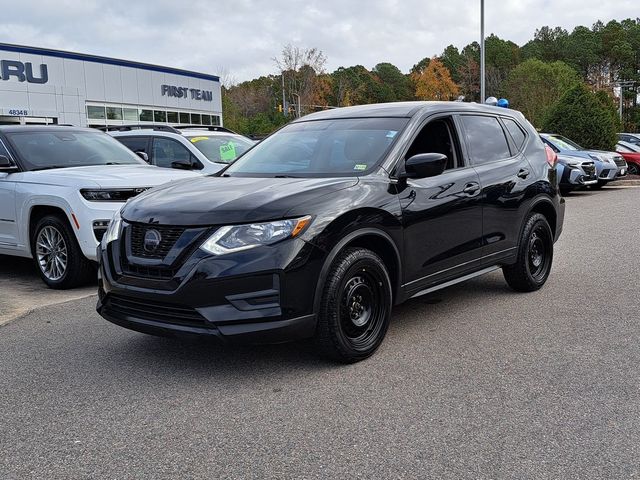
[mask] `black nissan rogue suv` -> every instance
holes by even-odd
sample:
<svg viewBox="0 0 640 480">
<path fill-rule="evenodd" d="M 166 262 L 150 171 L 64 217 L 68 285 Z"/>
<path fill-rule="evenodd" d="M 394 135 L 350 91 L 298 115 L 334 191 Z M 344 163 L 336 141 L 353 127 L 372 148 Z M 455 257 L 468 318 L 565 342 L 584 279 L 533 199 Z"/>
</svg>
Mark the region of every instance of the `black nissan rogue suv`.
<svg viewBox="0 0 640 480">
<path fill-rule="evenodd" d="M 518 111 L 461 102 L 410 102 L 350 107 L 315 113 L 294 121 L 261 142 L 220 173 L 155 188 L 130 200 L 113 219 L 99 249 L 100 263 L 98 313 L 111 322 L 141 332 L 162 335 L 196 334 L 253 343 L 273 343 L 313 337 L 320 352 L 347 363 L 364 359 L 377 349 L 386 334 L 393 305 L 502 267 L 507 282 L 516 292 L 540 289 L 550 274 L 554 243 L 562 231 L 565 204 L 558 191 L 554 158 L 548 157 L 538 134 Z"/>
</svg>

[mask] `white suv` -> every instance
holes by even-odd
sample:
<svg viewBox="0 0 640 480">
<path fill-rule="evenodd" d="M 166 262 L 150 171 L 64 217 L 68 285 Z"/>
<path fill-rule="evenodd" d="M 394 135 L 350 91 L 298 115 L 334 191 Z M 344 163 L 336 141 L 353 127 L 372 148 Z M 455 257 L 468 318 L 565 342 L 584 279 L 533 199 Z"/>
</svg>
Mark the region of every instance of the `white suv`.
<svg viewBox="0 0 640 480">
<path fill-rule="evenodd" d="M 108 127 L 108 133 L 137 154 L 143 154 L 149 163 L 156 166 L 198 171 L 205 174 L 212 174 L 217 172 L 253 146 L 256 142 L 223 127 L 211 126 L 194 126 L 174 127 L 167 125 L 132 125 L 128 126 Z"/>
<path fill-rule="evenodd" d="M 149 165 L 107 134 L 91 129 L 57 126 L 0 126 L 0 254 L 34 258 L 42 278 L 49 287 L 62 289 L 74 287 L 88 280 L 95 272 L 96 249 L 115 211 L 119 210 L 125 201 L 151 187 L 174 180 L 197 177 L 195 172 L 161 169 Z"/>
</svg>

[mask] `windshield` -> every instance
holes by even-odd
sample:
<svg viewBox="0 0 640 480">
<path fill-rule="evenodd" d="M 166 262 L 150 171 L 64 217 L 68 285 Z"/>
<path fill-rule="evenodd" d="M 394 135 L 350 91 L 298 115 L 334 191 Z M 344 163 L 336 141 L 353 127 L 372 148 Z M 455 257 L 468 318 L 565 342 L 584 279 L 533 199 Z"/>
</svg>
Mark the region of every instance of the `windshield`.
<svg viewBox="0 0 640 480">
<path fill-rule="evenodd" d="M 569 150 L 573 151 L 580 150 L 584 150 L 579 145 L 565 137 L 558 135 L 551 135 L 547 137 L 555 146 L 561 150 Z"/>
<path fill-rule="evenodd" d="M 218 163 L 230 163 L 246 151 L 253 146 L 253 142 L 240 136 L 234 135 L 214 135 L 208 136 L 207 135 L 188 137 L 195 147 L 205 155 L 210 161 Z"/>
<path fill-rule="evenodd" d="M 26 170 L 37 170 L 84 166 L 122 164 L 146 164 L 141 159 L 115 139 L 104 133 L 98 132 L 70 131 L 55 131 L 55 127 L 51 127 L 52 131 L 30 131 L 7 133 L 6 136 L 17 150 Z"/>
<path fill-rule="evenodd" d="M 408 118 L 363 118 L 359 119 L 337 119 L 303 122 L 290 124 L 257 145 L 225 170 L 224 174 L 232 176 L 319 177 L 342 176 L 356 176 L 366 174 L 378 165 L 401 130 L 408 122 Z"/>
</svg>

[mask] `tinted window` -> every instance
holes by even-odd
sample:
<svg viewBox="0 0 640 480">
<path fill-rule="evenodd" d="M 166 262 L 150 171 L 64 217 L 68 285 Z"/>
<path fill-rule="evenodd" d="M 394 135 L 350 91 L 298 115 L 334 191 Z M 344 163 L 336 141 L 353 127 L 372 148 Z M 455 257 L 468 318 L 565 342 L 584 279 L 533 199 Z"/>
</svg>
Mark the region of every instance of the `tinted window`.
<svg viewBox="0 0 640 480">
<path fill-rule="evenodd" d="M 489 116 L 480 116 L 464 115 L 461 117 L 464 126 L 468 147 L 473 164 L 482 164 L 502 159 L 509 158 L 511 155 L 504 132 L 497 118 Z"/>
<path fill-rule="evenodd" d="M 140 121 L 153 121 L 153 111 L 151 110 L 141 109 L 140 112 L 139 117 Z"/>
<path fill-rule="evenodd" d="M 107 119 L 114 120 L 122 120 L 123 116 L 122 109 L 121 107 L 106 107 L 106 111 Z"/>
<path fill-rule="evenodd" d="M 189 151 L 181 144 L 173 140 L 161 138 L 154 138 L 153 143 L 153 163 L 158 166 L 171 168 L 174 161 L 190 161 L 191 155 Z"/>
<path fill-rule="evenodd" d="M 166 113 L 165 111 L 161 111 L 155 110 L 154 113 L 154 121 L 157 122 L 166 122 Z"/>
<path fill-rule="evenodd" d="M 167 111 L 167 121 L 170 123 L 178 123 L 178 112 L 173 112 L 169 111 L 168 113 Z"/>
<path fill-rule="evenodd" d="M 105 107 L 101 106 L 87 106 L 87 114 L 89 119 L 104 119 L 106 118 L 105 111 Z"/>
<path fill-rule="evenodd" d="M 503 118 L 503 121 L 518 150 L 521 150 L 525 140 L 526 136 L 524 132 L 520 126 L 513 120 L 508 118 Z"/>
<path fill-rule="evenodd" d="M 301 122 L 289 124 L 248 151 L 228 168 L 225 173 L 232 176 L 275 176 L 310 177 L 359 176 L 367 173 L 377 166 L 397 137 L 398 132 L 403 129 L 409 120 L 405 118 L 363 118 L 359 119 L 336 119 Z"/>
<path fill-rule="evenodd" d="M 116 139 L 124 145 L 131 150 L 135 152 L 143 152 L 147 153 L 148 141 L 148 137 L 119 137 Z"/>
<path fill-rule="evenodd" d="M 181 112 L 179 114 L 179 123 L 188 124 L 190 123 L 190 117 L 189 113 Z"/>
<path fill-rule="evenodd" d="M 136 155 L 109 135 L 102 133 L 66 131 L 54 131 L 55 127 L 50 127 L 52 132 L 29 132 L 7 133 L 6 135 L 17 151 L 25 167 L 30 170 L 97 165 L 118 164 L 145 164 Z"/>
<path fill-rule="evenodd" d="M 201 118 L 200 114 L 193 114 L 192 112 L 191 117 L 191 123 L 195 125 L 200 125 L 201 123 Z"/>
</svg>

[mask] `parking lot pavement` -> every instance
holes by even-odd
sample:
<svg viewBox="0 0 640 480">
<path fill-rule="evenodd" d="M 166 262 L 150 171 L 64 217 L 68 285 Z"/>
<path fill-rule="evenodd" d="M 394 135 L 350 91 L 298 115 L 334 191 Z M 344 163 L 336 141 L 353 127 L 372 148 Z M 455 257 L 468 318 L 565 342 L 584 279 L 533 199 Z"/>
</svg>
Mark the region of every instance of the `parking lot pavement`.
<svg viewBox="0 0 640 480">
<path fill-rule="evenodd" d="M 636 214 L 640 188 L 608 187 L 600 192 L 580 192 L 568 196 L 565 230 L 557 246 L 554 269 L 547 285 L 539 292 L 519 295 L 508 290 L 499 272 L 411 301 L 395 310 L 392 325 L 380 352 L 368 360 L 348 367 L 319 361 L 305 344 L 230 349 L 204 343 L 181 342 L 147 336 L 113 326 L 94 314 L 94 299 L 84 299 L 38 310 L 0 329 L 0 479 L 47 478 L 501 478 L 627 478 L 640 475 L 640 322 L 638 292 L 640 217 Z"/>
<path fill-rule="evenodd" d="M 92 285 L 82 288 L 67 291 L 53 290 L 48 288 L 41 280 L 31 259 L 0 255 L 0 326 L 7 322 L 35 309 L 75 299 L 83 298 L 95 294 L 96 286 Z"/>
</svg>

